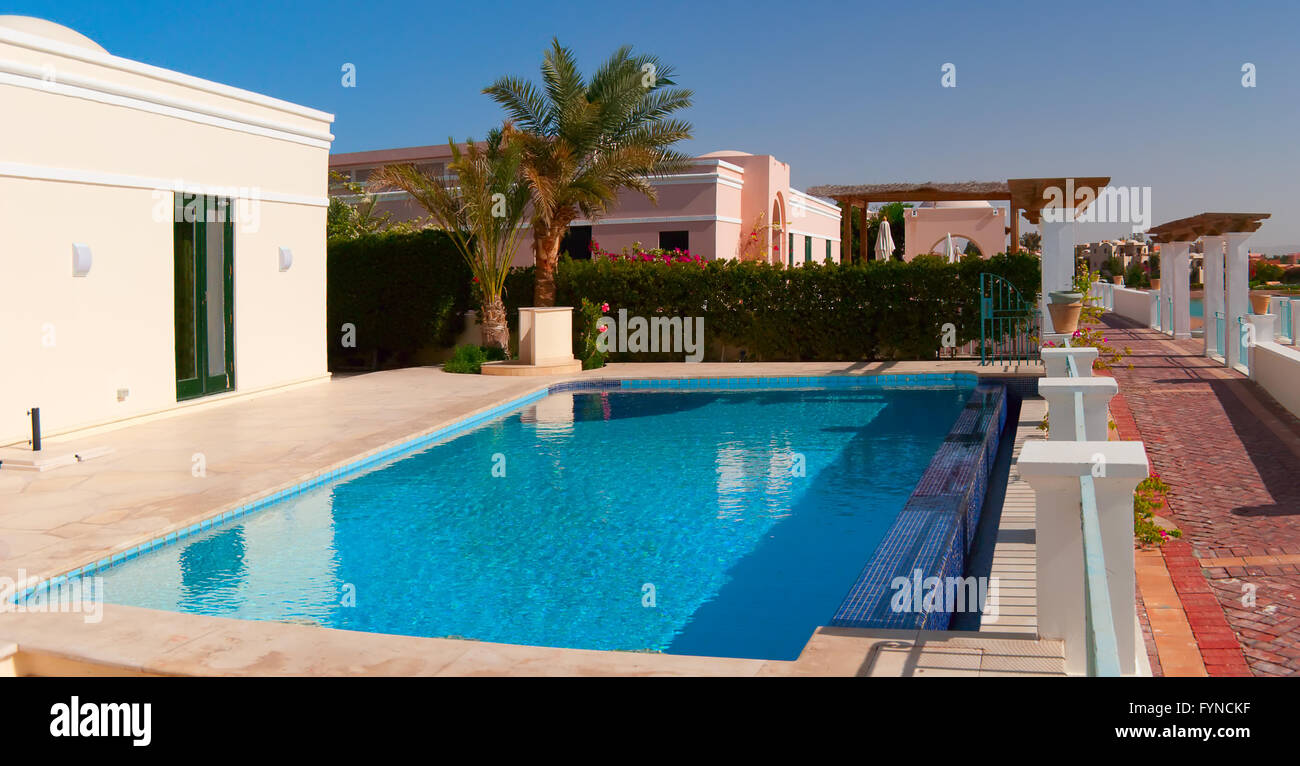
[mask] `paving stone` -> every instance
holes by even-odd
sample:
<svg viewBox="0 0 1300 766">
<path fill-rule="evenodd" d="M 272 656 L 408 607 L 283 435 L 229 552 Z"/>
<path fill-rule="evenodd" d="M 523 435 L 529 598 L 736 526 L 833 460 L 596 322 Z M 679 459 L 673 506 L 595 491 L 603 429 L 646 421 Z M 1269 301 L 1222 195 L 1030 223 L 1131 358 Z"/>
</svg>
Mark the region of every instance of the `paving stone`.
<svg viewBox="0 0 1300 766">
<path fill-rule="evenodd" d="M 1121 390 L 1110 408 L 1122 439 L 1143 439 L 1153 468 L 1171 487 L 1168 507 L 1162 513 L 1183 531 L 1183 539 L 1164 545 L 1162 552 L 1210 675 L 1241 675 L 1247 667 L 1254 675 L 1300 675 L 1300 566 L 1275 558 L 1300 554 L 1300 425 L 1300 421 L 1254 382 L 1201 356 L 1202 340 L 1178 341 L 1109 314 L 1104 321 L 1109 343 L 1132 349 L 1133 368 L 1118 366 L 1111 371 Z M 1236 646 L 1227 646 L 1226 630 L 1234 634 Z"/>
</svg>

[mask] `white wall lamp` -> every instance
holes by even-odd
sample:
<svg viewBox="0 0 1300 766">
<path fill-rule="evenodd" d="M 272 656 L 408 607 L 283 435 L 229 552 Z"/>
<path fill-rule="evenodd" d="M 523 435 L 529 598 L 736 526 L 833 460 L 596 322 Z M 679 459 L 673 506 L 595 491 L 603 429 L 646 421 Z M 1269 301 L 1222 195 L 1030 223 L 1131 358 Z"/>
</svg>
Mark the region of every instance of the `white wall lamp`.
<svg viewBox="0 0 1300 766">
<path fill-rule="evenodd" d="M 293 256 L 291 248 L 281 247 L 279 249 L 279 271 L 282 272 L 288 271 L 291 267 L 293 262 Z"/>
<path fill-rule="evenodd" d="M 72 246 L 72 259 L 73 273 L 74 277 L 83 277 L 87 275 L 91 268 L 93 260 L 92 253 L 90 247 L 84 244 L 74 243 Z"/>
</svg>

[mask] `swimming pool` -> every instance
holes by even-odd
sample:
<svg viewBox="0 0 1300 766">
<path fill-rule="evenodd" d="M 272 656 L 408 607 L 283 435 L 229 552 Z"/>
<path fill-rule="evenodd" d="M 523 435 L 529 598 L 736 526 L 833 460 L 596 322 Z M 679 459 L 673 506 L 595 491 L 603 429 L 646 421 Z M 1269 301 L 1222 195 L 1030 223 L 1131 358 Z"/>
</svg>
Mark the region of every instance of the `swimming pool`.
<svg viewBox="0 0 1300 766">
<path fill-rule="evenodd" d="M 477 426 L 357 473 L 280 500 L 263 509 L 98 572 L 107 602 L 235 618 L 299 622 L 346 629 L 417 636 L 450 636 L 518 644 L 794 660 L 815 628 L 828 623 L 891 527 L 975 390 L 973 376 L 935 376 L 898 386 L 867 380 L 808 379 L 752 386 L 692 380 L 693 388 L 620 387 L 597 391 L 558 391 Z"/>
</svg>

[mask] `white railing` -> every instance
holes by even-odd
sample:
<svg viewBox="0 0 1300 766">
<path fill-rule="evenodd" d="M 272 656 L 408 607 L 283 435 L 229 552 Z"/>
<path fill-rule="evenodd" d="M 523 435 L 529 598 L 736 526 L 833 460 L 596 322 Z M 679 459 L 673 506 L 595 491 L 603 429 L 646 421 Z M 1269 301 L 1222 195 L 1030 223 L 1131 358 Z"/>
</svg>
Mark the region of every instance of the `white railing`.
<svg viewBox="0 0 1300 766">
<path fill-rule="evenodd" d="M 1038 391 L 1047 401 L 1050 426 L 1047 440 L 1027 442 L 1017 462 L 1017 471 L 1035 489 L 1038 627 L 1040 637 L 1063 640 L 1067 673 L 1094 675 L 1132 675 L 1140 672 L 1139 651 L 1144 651 L 1136 616 L 1136 585 L 1133 548 L 1133 491 L 1140 480 L 1148 475 L 1148 464 L 1142 442 L 1109 441 L 1108 403 L 1118 390 L 1114 377 L 1092 376 L 1097 348 L 1070 347 L 1041 349 L 1047 376 L 1039 380 Z"/>
</svg>

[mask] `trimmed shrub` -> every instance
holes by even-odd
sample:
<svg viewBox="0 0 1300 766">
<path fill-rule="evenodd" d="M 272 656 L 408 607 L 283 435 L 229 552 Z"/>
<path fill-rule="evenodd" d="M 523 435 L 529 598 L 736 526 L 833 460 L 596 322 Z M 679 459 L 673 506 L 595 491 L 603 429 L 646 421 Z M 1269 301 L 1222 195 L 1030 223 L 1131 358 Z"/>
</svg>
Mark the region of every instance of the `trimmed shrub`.
<svg viewBox="0 0 1300 766">
<path fill-rule="evenodd" d="M 353 357 L 371 358 L 381 367 L 409 365 L 415 352 L 427 346 L 451 346 L 463 322 L 464 313 L 472 307 L 470 269 L 445 233 L 427 230 L 410 234 L 381 233 L 350 240 L 330 240 L 327 249 L 327 307 L 330 368 L 337 368 Z M 343 348 L 339 339 L 345 322 L 355 326 L 356 348 Z"/>
<path fill-rule="evenodd" d="M 1007 278 L 1029 302 L 1035 299 L 1040 281 L 1039 257 L 1021 253 L 997 255 L 987 260 L 970 258 L 953 265 L 934 258 L 907 263 L 896 261 L 858 265 L 812 264 L 790 269 L 755 262 L 715 261 L 702 266 L 692 263 L 645 263 L 617 260 L 561 261 L 557 273 L 557 304 L 580 306 L 583 299 L 610 302 L 612 317 L 622 308 L 630 317 L 704 317 L 706 339 L 746 349 L 750 358 L 797 361 L 936 358 L 945 323 L 955 325 L 958 345 L 979 337 L 979 274 L 987 271 Z M 513 271 L 507 283 L 507 306 L 512 327 L 517 327 L 518 308 L 532 299 L 532 267 Z M 611 353 L 611 361 L 681 359 L 681 353 L 639 354 Z"/>
</svg>

